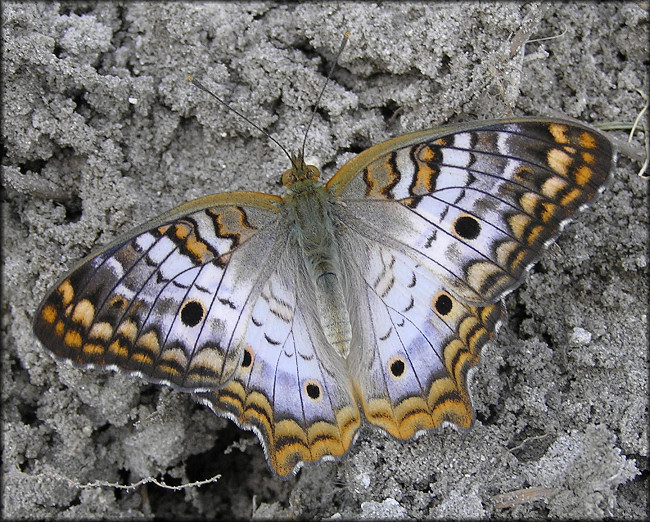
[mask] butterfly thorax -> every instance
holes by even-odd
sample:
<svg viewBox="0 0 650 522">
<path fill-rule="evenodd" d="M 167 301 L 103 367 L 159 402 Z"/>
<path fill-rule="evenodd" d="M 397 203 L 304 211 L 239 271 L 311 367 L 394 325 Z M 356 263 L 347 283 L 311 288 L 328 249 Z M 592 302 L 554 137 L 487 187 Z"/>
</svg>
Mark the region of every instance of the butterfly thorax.
<svg viewBox="0 0 650 522">
<path fill-rule="evenodd" d="M 342 358 L 346 358 L 350 350 L 351 328 L 349 314 L 343 290 L 340 256 L 332 215 L 332 201 L 329 193 L 318 179 L 312 177 L 294 181 L 289 188 L 289 193 L 285 199 L 285 206 L 292 234 L 302 255 L 302 259 L 309 279 L 313 286 L 318 316 L 324 334 L 328 342 Z"/>
</svg>

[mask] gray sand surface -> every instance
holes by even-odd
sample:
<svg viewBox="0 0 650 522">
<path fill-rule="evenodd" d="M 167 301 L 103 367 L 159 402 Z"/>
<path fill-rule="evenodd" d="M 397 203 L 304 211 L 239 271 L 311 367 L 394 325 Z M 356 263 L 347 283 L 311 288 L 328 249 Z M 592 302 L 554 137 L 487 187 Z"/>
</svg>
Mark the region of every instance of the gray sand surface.
<svg viewBox="0 0 650 522">
<path fill-rule="evenodd" d="M 268 3 L 3 3 L 3 156 L 2 435 L 2 515 L 11 518 L 325 517 L 360 518 L 640 518 L 646 516 L 648 476 L 647 395 L 647 182 L 637 177 L 638 163 L 620 154 L 614 181 L 596 204 L 571 224 L 521 288 L 506 298 L 509 316 L 475 371 L 472 388 L 478 419 L 472 431 L 463 434 L 447 427 L 404 443 L 366 425 L 345 459 L 308 466 L 286 482 L 272 476 L 255 436 L 218 417 L 183 393 L 111 372 L 77 369 L 55 362 L 33 337 L 31 323 L 34 311 L 47 289 L 81 257 L 118 235 L 173 206 L 209 193 L 240 189 L 279 193 L 278 176 L 288 167 L 286 158 L 267 138 L 186 81 L 190 72 L 292 150 L 300 145 L 308 117 L 345 30 L 352 30 L 350 42 L 324 95 L 306 149 L 328 177 L 357 152 L 396 135 L 451 122 L 523 115 L 571 116 L 589 123 L 632 122 L 644 103 L 636 89 L 647 92 L 648 10 L 640 3 L 529 4 L 313 3 L 286 6 Z M 211 484 L 175 492 L 150 484 L 129 491 L 75 486 L 96 481 L 130 484 L 151 476 L 174 485 L 221 475 Z"/>
</svg>

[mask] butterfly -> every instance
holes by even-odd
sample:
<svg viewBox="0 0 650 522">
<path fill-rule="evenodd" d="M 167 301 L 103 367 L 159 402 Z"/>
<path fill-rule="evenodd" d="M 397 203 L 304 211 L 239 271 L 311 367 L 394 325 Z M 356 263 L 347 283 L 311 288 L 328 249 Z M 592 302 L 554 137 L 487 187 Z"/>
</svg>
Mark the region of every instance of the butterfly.
<svg viewBox="0 0 650 522">
<path fill-rule="evenodd" d="M 590 126 L 561 119 L 522 118 L 458 124 L 403 135 L 370 148 L 347 163 L 324 184 L 316 167 L 305 163 L 302 153 L 291 156 L 291 168 L 281 176 L 287 191 L 285 197 L 253 192 L 231 192 L 207 196 L 177 207 L 139 227 L 82 260 L 50 290 L 35 313 L 34 330 L 40 342 L 56 356 L 78 366 L 118 370 L 189 393 L 216 413 L 257 434 L 273 472 L 285 478 L 305 463 L 342 456 L 349 450 L 363 419 L 402 440 L 446 423 L 469 429 L 474 419 L 468 380 L 484 345 L 493 338 L 503 315 L 503 297 L 521 284 L 526 274 L 569 221 L 607 187 L 616 156 L 609 138 Z"/>
</svg>

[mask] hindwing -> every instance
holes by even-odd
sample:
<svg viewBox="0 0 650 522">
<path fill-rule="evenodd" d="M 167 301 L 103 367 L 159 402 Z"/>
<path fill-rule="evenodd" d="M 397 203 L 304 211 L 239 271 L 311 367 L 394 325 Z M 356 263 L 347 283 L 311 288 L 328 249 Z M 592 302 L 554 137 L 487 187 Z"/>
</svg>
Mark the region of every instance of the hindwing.
<svg viewBox="0 0 650 522">
<path fill-rule="evenodd" d="M 349 371 L 345 362 L 329 346 L 322 331 L 314 304 L 313 290 L 308 279 L 297 244 L 290 239 L 289 244 L 252 307 L 252 314 L 243 339 L 245 354 L 231 381 L 217 390 L 198 394 L 198 398 L 219 414 L 225 414 L 244 428 L 255 430 L 262 442 L 271 466 L 280 476 L 286 476 L 303 462 L 310 462 L 328 456 L 341 456 L 349 449 L 361 420 Z"/>
</svg>

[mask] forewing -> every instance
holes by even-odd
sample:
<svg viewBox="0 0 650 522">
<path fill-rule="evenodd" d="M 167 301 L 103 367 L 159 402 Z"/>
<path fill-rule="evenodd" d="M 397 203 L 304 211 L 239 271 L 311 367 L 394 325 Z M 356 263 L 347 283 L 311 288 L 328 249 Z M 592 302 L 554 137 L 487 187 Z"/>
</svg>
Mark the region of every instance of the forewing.
<svg viewBox="0 0 650 522">
<path fill-rule="evenodd" d="M 35 315 L 34 330 L 40 341 L 57 356 L 82 366 L 109 367 L 140 375 L 150 381 L 170 384 L 188 391 L 216 388 L 229 380 L 243 357 L 243 338 L 253 302 L 286 242 L 286 229 L 277 210 L 280 197 L 253 193 L 231 193 L 209 196 L 177 208 L 142 226 L 85 259 L 58 283 L 44 299 Z"/>
<path fill-rule="evenodd" d="M 598 131 L 582 124 L 561 120 L 520 119 L 458 125 L 406 135 L 371 148 L 349 162 L 326 184 L 330 192 L 345 201 L 345 211 L 351 218 L 364 217 L 354 225 L 360 233 L 412 251 L 414 257 L 444 283 L 447 290 L 468 303 L 479 306 L 493 303 L 520 283 L 525 272 L 556 237 L 569 219 L 603 191 L 610 177 L 615 155 L 610 141 Z"/>
<path fill-rule="evenodd" d="M 244 340 L 245 354 L 231 381 L 218 390 L 197 394 L 200 401 L 209 406 L 218 414 L 228 416 L 244 428 L 254 430 L 260 439 L 272 468 L 282 477 L 296 470 L 301 463 L 314 461 L 327 456 L 337 457 L 343 455 L 350 446 L 361 420 L 348 370 L 344 362 L 327 343 L 316 315 L 313 285 L 309 283 L 296 242 L 290 242 L 275 271 L 269 278 L 254 304 L 252 316 Z"/>
</svg>

